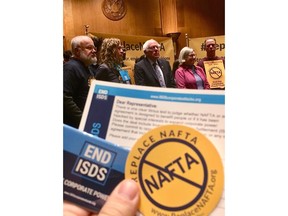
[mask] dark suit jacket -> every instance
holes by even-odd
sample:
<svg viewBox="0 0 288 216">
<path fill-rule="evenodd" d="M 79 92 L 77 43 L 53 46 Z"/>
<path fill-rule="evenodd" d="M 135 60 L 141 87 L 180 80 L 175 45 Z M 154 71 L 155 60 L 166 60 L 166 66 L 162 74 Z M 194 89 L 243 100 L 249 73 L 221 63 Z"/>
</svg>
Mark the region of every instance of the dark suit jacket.
<svg viewBox="0 0 288 216">
<path fill-rule="evenodd" d="M 147 58 L 144 58 L 144 59 L 140 61 L 134 65 L 134 74 L 135 84 L 137 85 L 148 86 L 161 87 L 156 74 L 152 66 Z M 171 88 L 176 88 L 175 80 L 174 79 L 172 75 L 171 68 L 171 67 L 168 61 L 164 59 L 159 58 L 157 61 L 163 73 L 164 78 L 166 86 L 166 87 Z"/>
<path fill-rule="evenodd" d="M 103 63 L 99 65 L 95 73 L 96 73 L 95 77 L 97 81 L 98 80 L 106 81 L 120 83 L 119 77 L 119 73 L 116 69 L 112 69 L 108 68 L 108 66 L 104 63 Z"/>
</svg>

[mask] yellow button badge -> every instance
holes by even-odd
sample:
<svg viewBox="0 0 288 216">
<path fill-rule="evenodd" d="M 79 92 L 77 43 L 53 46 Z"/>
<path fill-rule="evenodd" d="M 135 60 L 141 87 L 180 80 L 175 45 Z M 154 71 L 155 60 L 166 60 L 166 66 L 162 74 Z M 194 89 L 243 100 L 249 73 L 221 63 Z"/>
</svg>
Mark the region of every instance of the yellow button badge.
<svg viewBox="0 0 288 216">
<path fill-rule="evenodd" d="M 140 204 L 139 210 L 143 215 L 148 216 L 152 215 L 175 216 L 185 215 L 202 216 L 209 215 L 217 205 L 222 195 L 224 184 L 224 172 L 221 158 L 217 150 L 208 138 L 198 131 L 187 126 L 179 125 L 166 125 L 155 128 L 143 135 L 135 144 L 128 155 L 125 168 L 125 178 L 133 179 L 138 182 L 141 189 Z"/>
</svg>

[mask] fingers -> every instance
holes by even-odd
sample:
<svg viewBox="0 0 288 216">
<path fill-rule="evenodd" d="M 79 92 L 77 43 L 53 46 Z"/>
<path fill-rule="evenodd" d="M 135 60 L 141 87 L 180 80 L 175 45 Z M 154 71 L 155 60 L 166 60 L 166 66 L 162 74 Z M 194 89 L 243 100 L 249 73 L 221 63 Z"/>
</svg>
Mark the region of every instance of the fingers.
<svg viewBox="0 0 288 216">
<path fill-rule="evenodd" d="M 89 214 L 89 212 L 80 207 L 79 207 L 74 204 L 67 201 L 64 201 L 63 206 L 63 216 L 88 216 Z"/>
<path fill-rule="evenodd" d="M 102 208 L 99 214 L 99 216 L 135 216 L 138 208 L 139 202 L 140 191 L 138 186 L 136 182 L 130 179 L 126 179 L 121 182 L 113 191 Z"/>
<path fill-rule="evenodd" d="M 122 181 L 113 191 L 100 211 L 98 216 L 135 216 L 138 208 L 139 203 L 140 191 L 138 186 L 136 182 L 132 180 L 127 179 Z M 65 201 L 64 202 L 64 209 L 63 216 L 87 216 L 92 215 L 94 216 L 98 214 L 90 214 L 89 211 L 75 205 L 75 204 Z"/>
</svg>

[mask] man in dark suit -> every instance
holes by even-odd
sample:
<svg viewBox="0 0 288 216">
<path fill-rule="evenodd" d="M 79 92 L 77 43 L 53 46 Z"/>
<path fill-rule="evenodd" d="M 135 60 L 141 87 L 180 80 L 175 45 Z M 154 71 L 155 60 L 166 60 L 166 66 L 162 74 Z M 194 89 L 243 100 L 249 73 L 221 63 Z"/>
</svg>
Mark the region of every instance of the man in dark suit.
<svg viewBox="0 0 288 216">
<path fill-rule="evenodd" d="M 160 56 L 160 44 L 156 41 L 154 39 L 150 39 L 143 44 L 143 49 L 145 57 L 134 65 L 134 77 L 136 85 L 149 86 L 159 87 L 176 88 L 174 77 L 172 75 L 171 67 L 168 61 L 164 59 L 159 58 Z"/>
</svg>

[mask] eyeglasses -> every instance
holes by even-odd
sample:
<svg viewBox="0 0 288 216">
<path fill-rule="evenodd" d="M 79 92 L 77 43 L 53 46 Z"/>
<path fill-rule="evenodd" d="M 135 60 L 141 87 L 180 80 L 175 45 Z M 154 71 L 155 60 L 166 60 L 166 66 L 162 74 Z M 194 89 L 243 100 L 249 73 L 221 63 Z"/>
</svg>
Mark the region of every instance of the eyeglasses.
<svg viewBox="0 0 288 216">
<path fill-rule="evenodd" d="M 92 51 L 94 49 L 96 52 L 97 50 L 98 49 L 94 46 L 90 45 L 86 47 L 82 47 L 85 49 Z"/>
<path fill-rule="evenodd" d="M 217 45 L 215 44 L 207 44 L 206 47 L 211 47 L 209 46 L 215 47 Z"/>
<path fill-rule="evenodd" d="M 194 53 L 189 54 L 188 56 L 192 57 L 196 57 L 196 54 Z"/>
<path fill-rule="evenodd" d="M 148 46 L 147 50 L 155 50 L 155 49 L 159 50 L 160 49 L 160 45 L 157 45 L 149 47 Z"/>
</svg>

